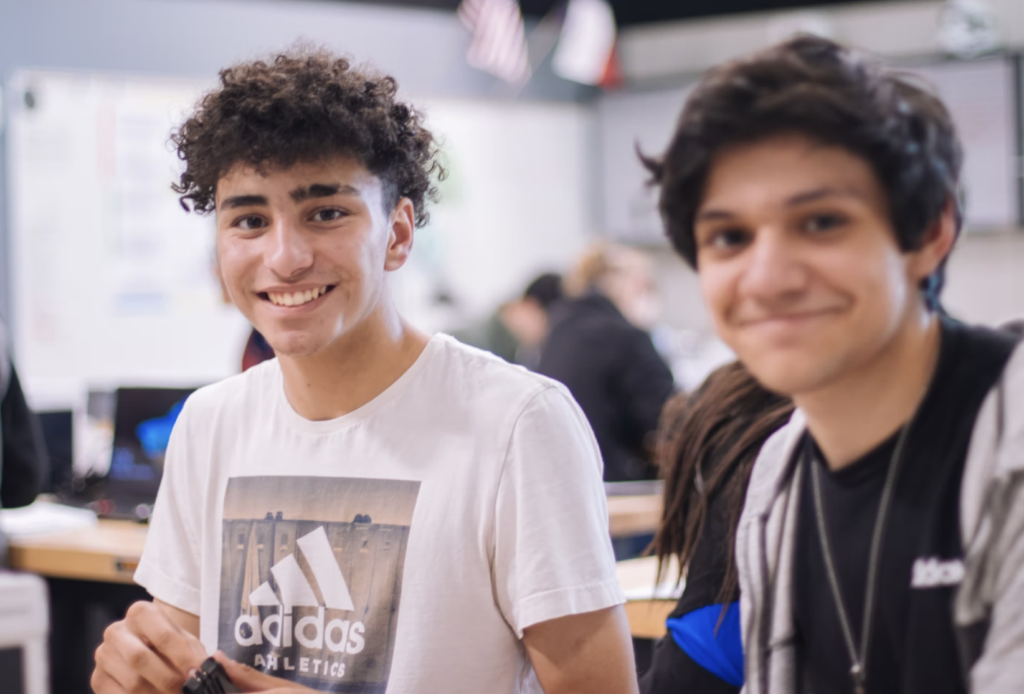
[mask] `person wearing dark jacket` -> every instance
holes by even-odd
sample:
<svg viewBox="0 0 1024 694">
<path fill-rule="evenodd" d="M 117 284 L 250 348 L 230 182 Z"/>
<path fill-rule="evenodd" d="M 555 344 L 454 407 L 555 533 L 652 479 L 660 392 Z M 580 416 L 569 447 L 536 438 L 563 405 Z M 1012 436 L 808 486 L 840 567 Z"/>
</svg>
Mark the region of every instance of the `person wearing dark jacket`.
<svg viewBox="0 0 1024 694">
<path fill-rule="evenodd" d="M 0 411 L 0 491 L 0 507 L 11 508 L 26 506 L 32 503 L 41 491 L 48 476 L 49 465 L 40 423 L 28 406 L 16 372 L 8 354 L 5 336 L 6 331 L 0 324 Z M 6 565 L 7 543 L 0 529 L 0 566 Z"/>
<path fill-rule="evenodd" d="M 674 389 L 672 373 L 655 348 L 645 328 L 650 326 L 656 313 L 649 260 L 637 251 L 609 244 L 600 244 L 591 248 L 584 256 L 575 272 L 567 278 L 567 289 L 571 297 L 555 304 L 550 310 L 550 331 L 542 349 L 537 371 L 566 385 L 587 416 L 604 458 L 604 481 L 623 481 L 654 478 L 656 469 L 650 464 L 652 436 L 656 429 L 662 408 Z"/>
</svg>

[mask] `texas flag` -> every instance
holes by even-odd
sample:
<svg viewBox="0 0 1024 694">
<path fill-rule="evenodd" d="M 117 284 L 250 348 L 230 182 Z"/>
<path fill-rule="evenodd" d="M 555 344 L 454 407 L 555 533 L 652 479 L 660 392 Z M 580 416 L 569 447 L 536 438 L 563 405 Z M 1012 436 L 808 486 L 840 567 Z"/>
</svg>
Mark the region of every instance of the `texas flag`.
<svg viewBox="0 0 1024 694">
<path fill-rule="evenodd" d="M 559 42 L 552 63 L 555 73 L 568 80 L 591 85 L 599 85 L 606 88 L 616 86 L 621 82 L 616 49 L 616 24 L 613 11 L 607 0 L 569 0 Z"/>
</svg>

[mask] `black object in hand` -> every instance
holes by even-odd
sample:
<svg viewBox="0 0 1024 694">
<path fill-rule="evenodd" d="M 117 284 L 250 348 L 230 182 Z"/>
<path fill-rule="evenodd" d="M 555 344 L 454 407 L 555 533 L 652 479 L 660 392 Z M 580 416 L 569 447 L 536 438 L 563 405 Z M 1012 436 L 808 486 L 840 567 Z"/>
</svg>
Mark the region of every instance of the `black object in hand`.
<svg viewBox="0 0 1024 694">
<path fill-rule="evenodd" d="M 183 688 L 183 694 L 238 694 L 239 690 L 233 685 L 222 667 L 213 657 L 206 659 L 200 667 L 186 683 Z"/>
</svg>

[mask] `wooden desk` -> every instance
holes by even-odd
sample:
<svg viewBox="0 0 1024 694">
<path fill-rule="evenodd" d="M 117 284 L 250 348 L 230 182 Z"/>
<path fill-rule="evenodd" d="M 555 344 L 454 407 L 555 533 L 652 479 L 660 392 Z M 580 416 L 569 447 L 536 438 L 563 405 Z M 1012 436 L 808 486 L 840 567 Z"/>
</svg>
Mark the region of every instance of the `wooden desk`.
<svg viewBox="0 0 1024 694">
<path fill-rule="evenodd" d="M 100 520 L 96 527 L 64 533 L 27 538 L 10 538 L 9 559 L 13 568 L 53 577 L 124 583 L 132 583 L 132 576 L 141 556 L 147 533 L 146 526 L 128 521 Z M 660 519 L 662 502 L 661 496 L 616 496 L 608 498 L 610 532 L 613 537 L 623 537 L 654 532 Z"/>
<path fill-rule="evenodd" d="M 607 501 L 609 515 L 610 533 L 612 537 L 627 537 L 637 535 L 651 534 L 655 532 L 661 519 L 663 504 L 663 499 L 661 494 L 655 495 L 629 496 L 608 496 Z"/>
<path fill-rule="evenodd" d="M 665 621 L 677 605 L 677 598 L 669 599 L 633 599 L 626 602 L 625 609 L 630 627 L 631 635 L 635 638 L 655 639 L 663 637 L 666 633 Z M 654 556 L 618 562 L 616 566 L 617 577 L 624 591 L 652 589 L 656 582 L 657 560 Z M 674 564 L 668 567 L 668 576 L 675 576 L 676 568 Z"/>
<path fill-rule="evenodd" d="M 146 538 L 147 527 L 130 521 L 99 520 L 98 526 L 59 534 L 9 540 L 9 560 L 12 568 L 32 572 L 50 577 L 132 584 L 132 577 L 140 559 Z"/>
<path fill-rule="evenodd" d="M 31 572 L 50 577 L 130 584 L 146 540 L 147 527 L 130 521 L 100 520 L 97 526 L 60 534 L 10 540 L 9 557 L 12 568 Z M 654 531 L 661 514 L 661 498 L 654 496 L 618 496 L 608 498 L 611 535 L 626 536 Z M 638 638 L 659 638 L 665 634 L 665 620 L 675 605 L 675 600 L 632 600 L 625 605 L 632 635 Z M 651 587 L 655 582 L 656 560 L 651 557 L 617 563 L 617 574 L 624 589 Z"/>
</svg>

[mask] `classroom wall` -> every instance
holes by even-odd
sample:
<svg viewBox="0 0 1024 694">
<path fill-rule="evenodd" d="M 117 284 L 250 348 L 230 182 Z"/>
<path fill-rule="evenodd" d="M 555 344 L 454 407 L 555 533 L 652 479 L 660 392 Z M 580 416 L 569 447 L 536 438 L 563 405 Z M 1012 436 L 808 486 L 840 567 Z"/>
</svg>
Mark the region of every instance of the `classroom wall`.
<svg viewBox="0 0 1024 694">
<path fill-rule="evenodd" d="M 469 36 L 453 12 L 310 0 L 12 0 L 0 3 L 0 78 L 4 83 L 16 69 L 26 68 L 161 75 L 212 79 L 223 66 L 291 45 L 299 37 L 353 56 L 358 61 L 370 61 L 396 77 L 404 94 L 414 97 L 465 97 L 576 102 L 586 97 L 591 90 L 555 77 L 546 63 L 542 64 L 525 90 L 517 96 L 511 87 L 467 64 L 464 56 Z M 5 137 L 0 126 L 0 315 L 10 315 L 8 222 Z"/>
</svg>

